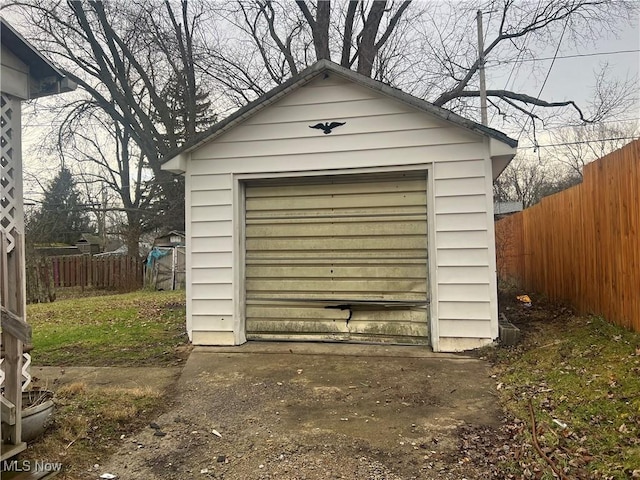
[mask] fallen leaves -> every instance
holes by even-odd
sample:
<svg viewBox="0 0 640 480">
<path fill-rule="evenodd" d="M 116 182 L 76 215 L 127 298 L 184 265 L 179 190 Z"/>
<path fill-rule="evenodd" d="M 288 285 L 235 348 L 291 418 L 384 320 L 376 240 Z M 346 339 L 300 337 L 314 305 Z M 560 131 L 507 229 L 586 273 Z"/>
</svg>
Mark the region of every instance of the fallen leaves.
<svg viewBox="0 0 640 480">
<path fill-rule="evenodd" d="M 636 394 L 640 389 L 640 335 L 617 327 L 595 317 L 588 319 L 577 317 L 552 322 L 553 311 L 544 312 L 539 304 L 532 309 L 516 311 L 526 323 L 511 320 L 525 331 L 525 337 L 520 347 L 497 353 L 496 389 L 507 409 L 518 418 L 527 418 L 526 404 L 532 400 L 538 422 L 538 437 L 540 449 L 568 478 L 591 480 L 634 478 L 629 465 L 640 465 L 640 403 Z M 535 451 L 530 429 L 513 429 L 515 439 L 510 453 L 500 452 L 503 465 L 501 478 L 524 479 L 551 478 L 552 473 L 549 465 Z"/>
</svg>

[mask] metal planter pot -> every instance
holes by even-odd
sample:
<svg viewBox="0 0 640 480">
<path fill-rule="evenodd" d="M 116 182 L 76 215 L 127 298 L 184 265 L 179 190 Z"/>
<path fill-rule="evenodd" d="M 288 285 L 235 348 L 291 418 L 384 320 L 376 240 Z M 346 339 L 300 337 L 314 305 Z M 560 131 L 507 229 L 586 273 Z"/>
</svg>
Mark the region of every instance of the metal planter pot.
<svg viewBox="0 0 640 480">
<path fill-rule="evenodd" d="M 22 416 L 22 441 L 28 442 L 40 436 L 45 430 L 52 417 L 54 408 L 53 397 L 53 392 L 41 389 L 34 389 L 22 393 L 22 401 L 23 405 Z"/>
</svg>

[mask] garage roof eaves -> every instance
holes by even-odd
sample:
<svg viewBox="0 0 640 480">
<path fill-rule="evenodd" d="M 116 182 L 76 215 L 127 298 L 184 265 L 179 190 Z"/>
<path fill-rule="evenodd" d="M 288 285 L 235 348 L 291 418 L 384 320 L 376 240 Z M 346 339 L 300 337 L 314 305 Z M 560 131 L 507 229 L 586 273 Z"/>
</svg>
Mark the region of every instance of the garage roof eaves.
<svg viewBox="0 0 640 480">
<path fill-rule="evenodd" d="M 244 106 L 223 120 L 217 123 L 178 149 L 166 155 L 161 162 L 164 163 L 181 154 L 187 153 L 212 140 L 252 115 L 274 103 L 289 92 L 306 83 L 312 78 L 323 72 L 332 72 L 359 84 L 402 102 L 420 110 L 467 129 L 502 142 L 513 148 L 517 147 L 518 141 L 497 130 L 470 120 L 441 107 L 436 106 L 424 100 L 420 99 L 388 85 L 345 68 L 329 60 L 320 60 L 257 99 Z"/>
<path fill-rule="evenodd" d="M 1 43 L 22 61 L 29 66 L 29 75 L 36 80 L 45 80 L 50 77 L 55 79 L 56 88 L 32 93 L 31 98 L 36 98 L 75 90 L 76 84 L 72 81 L 50 61 L 37 49 L 32 45 L 2 17 L 0 17 L 0 31 Z"/>
</svg>

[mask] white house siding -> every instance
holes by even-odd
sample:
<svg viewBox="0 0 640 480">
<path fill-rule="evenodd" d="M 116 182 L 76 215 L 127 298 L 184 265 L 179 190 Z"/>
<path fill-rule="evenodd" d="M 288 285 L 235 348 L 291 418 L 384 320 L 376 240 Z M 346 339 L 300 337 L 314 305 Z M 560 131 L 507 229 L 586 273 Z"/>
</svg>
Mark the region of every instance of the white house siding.
<svg viewBox="0 0 640 480">
<path fill-rule="evenodd" d="M 233 180 L 231 174 L 210 174 L 206 175 L 187 175 L 187 194 L 186 200 L 187 216 L 186 220 L 187 250 L 187 328 L 194 343 L 216 342 L 233 343 L 234 308 L 233 301 L 233 223 L 232 190 Z"/>
<path fill-rule="evenodd" d="M 329 174 L 377 172 L 392 169 L 427 169 L 432 296 L 431 317 L 439 320 L 432 324 L 432 344 L 435 350 L 459 350 L 487 343 L 497 336 L 497 308 L 490 278 L 496 273 L 492 252 L 489 141 L 481 136 L 433 117 L 333 74 L 327 79 L 318 77 L 209 142 L 190 152 L 187 164 L 188 278 L 188 323 L 194 344 L 230 344 L 243 342 L 244 336 L 242 285 L 234 285 L 243 278 L 242 207 L 233 208 L 232 201 L 241 199 L 243 180 L 283 176 L 298 177 Z M 347 122 L 328 135 L 308 126 L 325 121 Z"/>
<path fill-rule="evenodd" d="M 0 53 L 0 57 L 2 64 L 0 71 L 0 83 L 3 93 L 22 99 L 27 99 L 29 96 L 29 67 L 7 48 L 3 44 Z"/>
<path fill-rule="evenodd" d="M 494 240 L 488 229 L 493 225 L 489 218 L 487 204 L 492 200 L 487 194 L 487 166 L 489 160 L 478 160 L 435 162 L 433 167 L 434 185 L 436 254 L 438 269 L 437 290 L 437 308 L 440 350 L 457 350 L 478 347 L 497 335 L 497 300 L 492 293 L 491 277 L 495 277 L 494 257 L 490 247 Z"/>
</svg>

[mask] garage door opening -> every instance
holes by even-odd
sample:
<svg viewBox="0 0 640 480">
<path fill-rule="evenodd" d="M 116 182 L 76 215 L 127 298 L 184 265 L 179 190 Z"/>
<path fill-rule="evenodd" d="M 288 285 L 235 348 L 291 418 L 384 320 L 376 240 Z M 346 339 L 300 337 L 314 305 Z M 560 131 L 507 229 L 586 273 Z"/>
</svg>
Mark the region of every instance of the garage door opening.
<svg viewBox="0 0 640 480">
<path fill-rule="evenodd" d="M 429 344 L 427 212 L 426 172 L 405 172 L 393 175 L 353 175 L 273 180 L 247 183 L 245 187 L 245 285 L 247 338 L 255 340 L 293 340 L 367 342 L 405 344 Z"/>
</svg>

